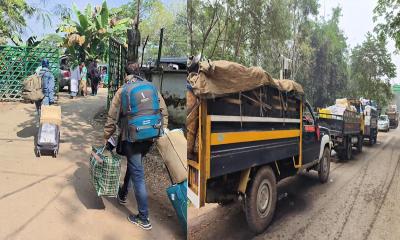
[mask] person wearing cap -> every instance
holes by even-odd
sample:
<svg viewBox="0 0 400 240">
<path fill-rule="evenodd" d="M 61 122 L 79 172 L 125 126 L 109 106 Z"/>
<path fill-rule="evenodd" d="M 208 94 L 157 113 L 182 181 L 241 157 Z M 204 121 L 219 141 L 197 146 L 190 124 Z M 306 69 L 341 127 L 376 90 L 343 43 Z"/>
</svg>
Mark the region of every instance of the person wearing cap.
<svg viewBox="0 0 400 240">
<path fill-rule="evenodd" d="M 120 204 L 126 204 L 127 200 L 128 190 L 133 187 L 138 208 L 138 215 L 128 215 L 128 221 L 146 230 L 150 230 L 152 227 L 149 219 L 149 215 L 147 193 L 145 183 L 145 176 L 143 162 L 143 158 L 153 144 L 153 140 L 149 140 L 141 142 L 131 142 L 127 141 L 127 137 L 129 129 L 127 125 L 120 121 L 121 105 L 121 97 L 123 85 L 116 93 L 112 101 L 104 129 L 104 143 L 106 144 L 115 131 L 117 124 L 120 128 L 120 133 L 118 143 L 121 151 L 119 153 L 126 156 L 128 161 L 124 183 L 120 189 L 118 195 L 118 200 Z M 141 79 L 139 76 L 139 65 L 136 63 L 131 63 L 126 66 L 125 70 L 127 75 L 124 81 L 147 81 Z M 158 91 L 158 96 L 161 114 L 163 118 L 163 129 L 166 129 L 168 125 L 168 114 L 166 105 L 160 93 Z"/>
</svg>

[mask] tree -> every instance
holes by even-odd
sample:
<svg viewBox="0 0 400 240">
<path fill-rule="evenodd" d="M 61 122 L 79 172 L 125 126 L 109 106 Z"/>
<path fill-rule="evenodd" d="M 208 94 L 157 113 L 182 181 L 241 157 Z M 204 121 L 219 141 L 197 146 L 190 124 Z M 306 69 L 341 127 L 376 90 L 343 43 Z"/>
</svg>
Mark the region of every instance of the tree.
<svg viewBox="0 0 400 240">
<path fill-rule="evenodd" d="M 386 41 L 375 36 L 370 33 L 368 33 L 365 40 L 362 44 L 357 46 L 352 50 L 351 59 L 351 90 L 356 97 L 363 97 L 376 100 L 380 106 L 386 106 L 392 98 L 390 80 L 396 77 L 396 68 L 386 48 Z"/>
<path fill-rule="evenodd" d="M 346 39 L 343 32 L 339 27 L 339 21 L 341 14 L 341 8 L 334 8 L 333 10 L 331 19 L 315 24 L 311 37 L 311 47 L 313 50 L 309 79 L 312 81 L 302 85 L 310 85 L 311 89 L 309 88 L 307 93 L 314 107 L 325 107 L 325 106 L 333 103 L 333 100 L 344 96 L 348 82 L 347 59 L 347 48 Z"/>
<path fill-rule="evenodd" d="M 379 36 L 381 38 L 386 38 L 387 36 L 391 38 L 395 41 L 396 47 L 398 49 L 400 49 L 400 10 L 399 12 L 400 4 L 400 0 L 378 0 L 377 5 L 374 10 L 374 15 L 373 19 L 376 24 L 375 31 Z"/>
<path fill-rule="evenodd" d="M 26 26 L 25 16 L 32 16 L 35 11 L 35 9 L 27 4 L 25 0 L 16 0 L 14 1 L 0 0 L 0 44 L 5 44 L 9 40 L 13 41 L 14 39 L 19 37 L 23 30 Z"/>
</svg>

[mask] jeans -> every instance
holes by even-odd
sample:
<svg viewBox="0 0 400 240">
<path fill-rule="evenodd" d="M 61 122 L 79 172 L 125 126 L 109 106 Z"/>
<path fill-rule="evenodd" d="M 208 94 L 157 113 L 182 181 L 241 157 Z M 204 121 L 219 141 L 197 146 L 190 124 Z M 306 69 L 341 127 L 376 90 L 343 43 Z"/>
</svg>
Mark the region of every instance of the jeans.
<svg viewBox="0 0 400 240">
<path fill-rule="evenodd" d="M 36 108 L 37 115 L 40 116 L 41 107 L 42 103 L 42 100 L 37 100 L 39 101 L 34 101 Z"/>
<path fill-rule="evenodd" d="M 91 85 L 92 93 L 93 95 L 97 95 L 98 86 L 100 79 L 96 77 L 92 79 L 91 80 Z"/>
<path fill-rule="evenodd" d="M 43 100 L 42 101 L 42 105 L 50 105 L 54 103 L 54 92 L 49 92 L 51 93 L 44 94 L 45 96 Z"/>
<path fill-rule="evenodd" d="M 128 194 L 129 188 L 133 182 L 133 187 L 138 208 L 140 218 L 144 219 L 148 219 L 148 197 L 145 184 L 144 168 L 142 158 L 142 154 L 138 153 L 132 154 L 128 153 L 127 158 L 128 161 L 126 174 L 124 179 L 124 183 L 121 190 L 121 194 L 126 195 Z"/>
</svg>

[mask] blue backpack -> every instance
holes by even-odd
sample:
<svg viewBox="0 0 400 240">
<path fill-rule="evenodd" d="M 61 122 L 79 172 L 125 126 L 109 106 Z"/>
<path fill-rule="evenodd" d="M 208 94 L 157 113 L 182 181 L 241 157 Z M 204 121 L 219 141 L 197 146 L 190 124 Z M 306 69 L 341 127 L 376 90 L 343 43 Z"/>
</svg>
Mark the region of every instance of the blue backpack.
<svg viewBox="0 0 400 240">
<path fill-rule="evenodd" d="M 127 142 L 138 142 L 157 138 L 161 135 L 162 119 L 159 102 L 157 89 L 150 82 L 144 81 L 135 81 L 137 82 L 128 81 L 123 87 L 121 98 L 121 105 L 123 117 L 127 117 L 128 128 L 127 131 Z"/>
</svg>

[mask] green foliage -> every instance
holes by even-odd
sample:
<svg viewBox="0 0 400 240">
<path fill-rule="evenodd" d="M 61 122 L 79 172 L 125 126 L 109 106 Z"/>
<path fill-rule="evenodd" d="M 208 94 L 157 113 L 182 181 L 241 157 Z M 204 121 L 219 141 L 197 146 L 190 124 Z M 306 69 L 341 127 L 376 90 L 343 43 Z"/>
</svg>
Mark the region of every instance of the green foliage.
<svg viewBox="0 0 400 240">
<path fill-rule="evenodd" d="M 392 97 L 390 79 L 396 77 L 396 68 L 391 59 L 390 53 L 386 50 L 386 41 L 382 39 L 379 39 L 368 32 L 366 39 L 362 44 L 357 46 L 352 50 L 351 61 L 351 90 L 355 96 L 368 98 L 376 100 L 380 106 L 387 106 Z"/>
<path fill-rule="evenodd" d="M 396 0 L 378 0 L 377 5 L 374 10 L 374 22 L 376 22 L 375 32 L 379 33 L 379 38 L 384 38 L 388 37 L 392 38 L 395 42 L 397 49 L 400 49 L 400 13 L 399 9 L 400 5 L 400 1 Z"/>
<path fill-rule="evenodd" d="M 309 66 L 305 69 L 308 76 L 301 76 L 301 73 L 296 79 L 304 85 L 309 99 L 313 104 L 315 106 L 322 107 L 329 104 L 332 104 L 336 98 L 339 98 L 347 95 L 346 88 L 348 83 L 347 46 L 345 37 L 343 33 L 339 28 L 339 19 L 341 11 L 339 7 L 333 10 L 332 18 L 326 21 L 319 22 L 315 23 L 311 33 L 310 46 L 312 50 L 312 54 L 309 55 Z"/>
<path fill-rule="evenodd" d="M 26 23 L 25 16 L 31 16 L 35 11 L 35 9 L 27 4 L 25 0 L 0 0 L 0 44 L 5 44 L 9 40 L 19 39 L 19 35 L 21 34 L 23 29 L 26 27 Z"/>
<path fill-rule="evenodd" d="M 90 59 L 99 59 L 103 61 L 107 61 L 108 53 L 108 41 L 109 37 L 114 36 L 123 35 L 129 27 L 132 20 L 127 18 L 123 19 L 118 19 L 113 21 L 109 21 L 110 17 L 110 13 L 106 1 L 103 1 L 102 6 L 97 6 L 93 8 L 89 3 L 86 7 L 84 11 L 79 10 L 74 3 L 72 7 L 73 12 L 73 16 L 65 15 L 63 21 L 60 25 L 57 31 L 65 34 L 64 43 L 64 47 L 66 47 L 66 54 L 70 55 L 70 58 L 74 65 L 78 65 L 78 62 Z"/>
<path fill-rule="evenodd" d="M 281 66 L 281 56 L 287 57 L 292 60 L 292 77 L 303 85 L 308 99 L 315 107 L 323 107 L 334 103 L 336 98 L 361 96 L 375 99 L 384 105 L 390 98 L 386 87 L 388 79 L 393 78 L 391 66 L 393 66 L 389 55 L 385 57 L 380 66 L 386 66 L 386 75 L 377 75 L 373 78 L 363 78 L 366 74 L 356 69 L 356 65 L 350 64 L 349 51 L 345 36 L 339 25 L 341 14 L 341 8 L 333 8 L 330 19 L 318 18 L 319 0 L 256 0 L 252 1 L 236 0 L 188 0 L 187 18 L 189 49 L 191 55 L 201 54 L 203 58 L 208 58 L 214 60 L 222 59 L 234 61 L 248 66 L 252 65 L 261 66 L 278 79 Z M 380 41 L 379 46 L 380 52 L 375 54 L 382 54 L 386 49 L 386 43 Z M 379 91 L 371 92 L 373 88 L 369 89 L 357 85 L 374 86 Z M 362 48 L 361 53 L 370 50 Z M 353 84 L 353 88 L 349 88 L 349 84 Z"/>
<path fill-rule="evenodd" d="M 186 5 L 184 0 L 175 4 L 168 3 L 164 4 L 161 0 L 146 0 L 141 1 L 140 18 L 139 30 L 140 30 L 142 41 L 142 45 L 139 50 L 143 47 L 144 41 L 148 35 L 149 39 L 145 49 L 144 58 L 144 62 L 157 57 L 160 29 L 164 27 L 164 40 L 162 54 L 163 56 L 176 57 L 187 56 L 187 50 Z M 136 18 L 137 8 L 137 1 L 132 1 L 127 4 L 122 5 L 117 8 L 110 9 L 110 15 L 113 17 Z M 119 38 L 125 40 L 127 36 L 119 36 Z"/>
</svg>

